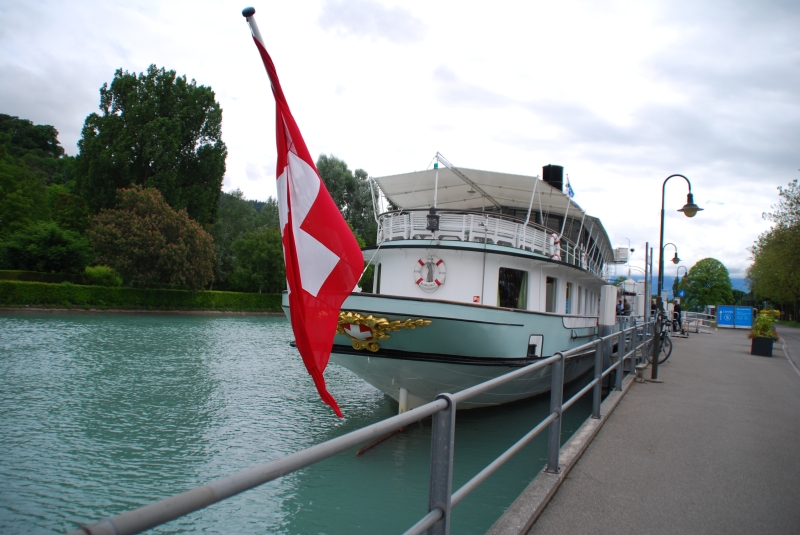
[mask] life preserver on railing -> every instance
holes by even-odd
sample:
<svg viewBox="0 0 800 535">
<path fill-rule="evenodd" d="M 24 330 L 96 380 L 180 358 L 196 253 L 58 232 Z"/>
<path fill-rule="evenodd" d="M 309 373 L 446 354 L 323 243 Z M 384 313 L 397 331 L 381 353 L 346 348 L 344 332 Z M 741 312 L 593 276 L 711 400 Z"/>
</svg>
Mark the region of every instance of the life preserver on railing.
<svg viewBox="0 0 800 535">
<path fill-rule="evenodd" d="M 560 238 L 558 234 L 554 233 L 549 236 L 550 258 L 556 260 L 561 260 L 560 249 Z"/>
<path fill-rule="evenodd" d="M 414 272 L 414 283 L 427 293 L 435 292 L 439 287 L 445 283 L 446 273 L 446 266 L 443 260 L 434 256 L 429 256 L 426 261 L 418 258 Z"/>
</svg>

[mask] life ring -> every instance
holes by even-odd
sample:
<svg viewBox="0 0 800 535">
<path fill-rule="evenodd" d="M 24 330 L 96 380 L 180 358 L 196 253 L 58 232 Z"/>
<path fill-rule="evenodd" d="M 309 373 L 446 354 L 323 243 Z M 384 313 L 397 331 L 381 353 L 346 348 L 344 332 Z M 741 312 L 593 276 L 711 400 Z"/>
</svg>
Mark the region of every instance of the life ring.
<svg viewBox="0 0 800 535">
<path fill-rule="evenodd" d="M 443 260 L 434 256 L 430 256 L 425 260 L 418 258 L 414 272 L 414 283 L 427 293 L 434 293 L 439 287 L 445 283 L 446 275 L 446 266 Z"/>
<path fill-rule="evenodd" d="M 560 237 L 556 233 L 552 233 L 549 238 L 550 252 L 551 250 L 550 258 L 556 260 L 561 260 L 560 249 Z"/>
</svg>

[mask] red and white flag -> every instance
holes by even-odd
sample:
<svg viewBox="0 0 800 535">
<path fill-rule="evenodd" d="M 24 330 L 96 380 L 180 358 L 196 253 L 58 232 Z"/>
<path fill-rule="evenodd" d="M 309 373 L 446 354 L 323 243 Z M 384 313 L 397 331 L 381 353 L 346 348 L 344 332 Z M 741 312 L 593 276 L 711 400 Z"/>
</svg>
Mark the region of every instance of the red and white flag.
<svg viewBox="0 0 800 535">
<path fill-rule="evenodd" d="M 328 363 L 342 303 L 355 287 L 363 270 L 364 262 L 360 247 L 322 181 L 290 110 L 280 84 L 275 67 L 265 47 L 253 17 L 254 10 L 250 8 L 242 12 L 250 25 L 255 43 L 268 73 L 276 103 L 277 185 L 280 220 L 290 306 L 290 318 L 298 349 L 323 401 L 332 407 L 338 416 L 343 416 L 335 400 L 326 389 L 323 373 Z"/>
</svg>

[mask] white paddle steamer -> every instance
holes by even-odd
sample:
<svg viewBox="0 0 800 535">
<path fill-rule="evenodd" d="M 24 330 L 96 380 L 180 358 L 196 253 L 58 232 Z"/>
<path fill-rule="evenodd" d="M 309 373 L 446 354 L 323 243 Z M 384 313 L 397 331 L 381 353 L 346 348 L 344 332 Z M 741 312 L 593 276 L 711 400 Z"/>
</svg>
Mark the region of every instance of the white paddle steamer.
<svg viewBox="0 0 800 535">
<path fill-rule="evenodd" d="M 390 203 L 403 208 L 378 215 L 377 246 L 363 248 L 364 258 L 375 266 L 373 287 L 350 295 L 343 304 L 330 360 L 347 368 L 400 403 L 400 412 L 427 403 L 440 393 L 459 391 L 563 350 L 585 344 L 597 337 L 601 287 L 608 284 L 606 266 L 613 261 L 612 247 L 600 220 L 589 215 L 563 192 L 563 168 L 551 165 L 544 167 L 543 178 L 456 168 L 437 154 L 444 167 L 374 179 Z M 463 404 L 465 408 L 495 405 L 528 397 L 550 390 L 549 366 Z M 565 381 L 574 380 L 592 367 L 594 352 L 586 352 L 565 361 Z M 284 309 L 288 315 L 288 301 L 284 295 Z"/>
</svg>

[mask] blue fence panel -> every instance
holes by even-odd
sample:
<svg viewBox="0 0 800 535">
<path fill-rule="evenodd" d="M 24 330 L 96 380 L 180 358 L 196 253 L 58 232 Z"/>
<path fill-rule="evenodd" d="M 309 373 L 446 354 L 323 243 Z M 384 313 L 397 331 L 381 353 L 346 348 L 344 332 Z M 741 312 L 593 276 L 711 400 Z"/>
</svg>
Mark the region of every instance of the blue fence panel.
<svg viewBox="0 0 800 535">
<path fill-rule="evenodd" d="M 733 328 L 735 324 L 735 306 L 721 305 L 717 307 L 717 323 L 718 327 L 722 327 Z"/>
<path fill-rule="evenodd" d="M 753 307 L 735 306 L 734 325 L 735 328 L 743 328 L 752 329 L 753 315 Z"/>
</svg>

